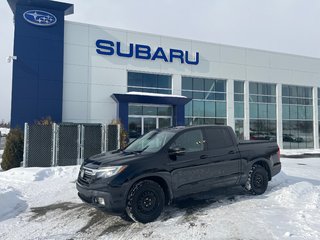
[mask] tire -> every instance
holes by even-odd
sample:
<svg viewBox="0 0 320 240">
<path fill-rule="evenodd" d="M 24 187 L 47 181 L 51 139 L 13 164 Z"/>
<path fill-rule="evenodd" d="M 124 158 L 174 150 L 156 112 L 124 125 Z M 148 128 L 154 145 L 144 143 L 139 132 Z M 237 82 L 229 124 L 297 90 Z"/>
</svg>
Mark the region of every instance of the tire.
<svg viewBox="0 0 320 240">
<path fill-rule="evenodd" d="M 126 210 L 127 213 L 134 221 L 144 223 L 152 222 L 159 217 L 164 207 L 165 199 L 164 191 L 159 184 L 153 181 L 149 180 L 143 180 L 143 181 L 136 183 L 129 192 L 127 199 L 127 203 Z"/>
<path fill-rule="evenodd" d="M 245 185 L 245 190 L 246 190 L 252 194 L 255 195 L 259 195 L 263 194 L 266 190 L 268 186 L 268 174 L 265 168 L 259 165 L 253 165 L 250 171 L 249 172 L 247 181 Z"/>
</svg>

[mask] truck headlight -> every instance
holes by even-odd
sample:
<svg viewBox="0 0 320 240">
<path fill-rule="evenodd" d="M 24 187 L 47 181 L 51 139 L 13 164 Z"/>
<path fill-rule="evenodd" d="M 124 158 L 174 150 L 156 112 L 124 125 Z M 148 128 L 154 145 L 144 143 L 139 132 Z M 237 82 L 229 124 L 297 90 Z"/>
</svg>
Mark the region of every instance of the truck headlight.
<svg viewBox="0 0 320 240">
<path fill-rule="evenodd" d="M 96 170 L 95 169 L 95 174 L 96 178 L 108 178 L 117 174 L 123 171 L 127 166 L 125 165 L 123 166 L 117 166 L 103 167 Z"/>
</svg>

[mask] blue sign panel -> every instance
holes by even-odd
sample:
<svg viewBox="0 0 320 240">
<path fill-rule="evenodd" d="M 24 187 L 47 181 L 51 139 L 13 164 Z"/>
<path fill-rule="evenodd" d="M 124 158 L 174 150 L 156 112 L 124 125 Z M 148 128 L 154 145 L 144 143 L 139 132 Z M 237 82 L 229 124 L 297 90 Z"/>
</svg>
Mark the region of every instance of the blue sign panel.
<svg viewBox="0 0 320 240">
<path fill-rule="evenodd" d="M 96 42 L 96 47 L 97 47 L 96 51 L 98 54 L 107 55 L 111 56 L 115 54 L 120 57 L 130 58 L 134 57 L 138 59 L 151 60 L 153 61 L 159 59 L 165 62 L 173 62 L 175 59 L 182 64 L 187 63 L 185 64 L 198 65 L 199 63 L 199 52 L 195 52 L 195 59 L 190 59 L 190 55 L 188 51 L 184 51 L 179 49 L 169 49 L 168 54 L 166 54 L 163 48 L 159 47 L 153 52 L 150 46 L 146 45 L 129 43 L 129 49 L 126 53 L 121 50 L 121 42 L 114 43 L 113 41 L 107 40 L 98 39 Z"/>
<path fill-rule="evenodd" d="M 50 26 L 54 25 L 57 21 L 57 20 L 56 16 L 48 12 L 40 10 L 29 10 L 23 13 L 23 15 L 24 19 L 28 22 L 34 25 L 41 26 Z"/>
</svg>

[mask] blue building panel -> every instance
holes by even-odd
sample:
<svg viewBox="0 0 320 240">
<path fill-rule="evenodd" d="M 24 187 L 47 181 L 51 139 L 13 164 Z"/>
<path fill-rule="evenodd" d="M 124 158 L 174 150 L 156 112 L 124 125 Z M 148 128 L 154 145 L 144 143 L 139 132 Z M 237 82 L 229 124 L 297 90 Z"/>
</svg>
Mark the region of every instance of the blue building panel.
<svg viewBox="0 0 320 240">
<path fill-rule="evenodd" d="M 40 80 L 51 81 L 53 81 L 62 82 L 59 80 L 61 76 L 60 73 L 61 64 L 63 64 L 63 61 L 52 61 L 46 60 L 48 61 L 42 61 L 38 62 L 38 76 Z"/>
<path fill-rule="evenodd" d="M 25 122 L 32 123 L 42 118 L 50 116 L 54 122 L 62 122 L 62 104 L 63 82 L 64 23 L 64 15 L 73 13 L 73 4 L 68 4 L 45 0 L 41 1 L 33 0 L 7 0 L 15 16 L 14 55 L 18 57 L 13 63 L 13 74 L 11 124 L 14 127 L 23 127 Z M 53 23 L 49 27 L 48 24 Z"/>
<path fill-rule="evenodd" d="M 38 90 L 39 93 L 38 96 L 39 101 L 44 100 L 44 99 L 49 100 L 60 101 L 62 96 L 62 92 L 60 91 L 62 87 L 62 82 L 57 81 L 53 81 L 41 80 L 39 81 Z"/>
<path fill-rule="evenodd" d="M 57 100 L 47 99 L 39 99 L 38 108 L 37 107 L 39 117 L 41 113 L 41 116 L 43 117 L 39 118 L 39 119 L 47 117 L 56 116 L 59 114 L 60 114 L 60 108 L 62 108 L 62 104 L 61 102 Z"/>
<path fill-rule="evenodd" d="M 55 61 L 62 60 L 59 62 L 63 62 L 63 58 L 61 60 L 61 56 L 63 57 L 63 48 L 61 48 L 61 39 L 57 40 L 53 39 L 46 39 L 44 38 L 39 41 L 38 49 L 39 47 L 39 60 L 43 60 L 45 61 L 49 60 L 51 61 Z M 62 39 L 62 41 L 63 43 L 64 39 Z"/>
<path fill-rule="evenodd" d="M 26 64 L 30 61 L 38 61 L 40 54 L 39 49 L 40 39 L 36 38 L 34 37 L 36 36 L 24 36 L 26 35 L 16 34 L 16 33 L 19 29 L 19 27 L 15 30 L 15 38 L 14 53 L 20 55 L 16 55 L 19 57 L 19 62 Z"/>
<path fill-rule="evenodd" d="M 38 75 L 39 67 L 39 62 L 35 60 L 29 60 L 26 64 L 25 61 L 19 60 L 18 62 L 17 59 L 14 63 L 15 67 L 14 68 L 13 75 L 13 79 L 20 78 L 25 78 L 30 80 L 28 82 L 24 81 L 21 81 L 21 84 L 30 82 L 32 80 L 36 80 Z M 15 84 L 15 81 L 13 81 L 13 84 Z"/>
</svg>

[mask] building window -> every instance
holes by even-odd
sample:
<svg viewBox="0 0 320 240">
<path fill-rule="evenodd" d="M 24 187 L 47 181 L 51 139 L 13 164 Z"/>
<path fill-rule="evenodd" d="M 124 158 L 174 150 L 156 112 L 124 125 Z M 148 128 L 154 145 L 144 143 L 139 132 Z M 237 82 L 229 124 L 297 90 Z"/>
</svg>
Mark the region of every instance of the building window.
<svg viewBox="0 0 320 240">
<path fill-rule="evenodd" d="M 250 119 L 250 139 L 255 140 L 267 140 L 276 141 L 276 85 L 274 84 L 260 83 L 250 82 L 249 85 Z"/>
<path fill-rule="evenodd" d="M 185 115 L 186 125 L 200 125 L 207 124 L 226 125 L 226 80 L 212 79 L 198 78 L 186 77 L 182 77 L 182 95 L 192 99 L 185 107 Z"/>
<path fill-rule="evenodd" d="M 234 108 L 235 128 L 235 132 L 237 136 L 240 140 L 243 140 L 244 138 L 244 81 L 234 81 Z"/>
<path fill-rule="evenodd" d="M 285 149 L 312 148 L 314 147 L 313 142 L 313 114 L 312 91 L 312 87 L 302 87 L 287 85 L 282 85 L 282 100 L 283 134 L 283 146 Z"/>
<path fill-rule="evenodd" d="M 166 75 L 150 74 L 144 73 L 128 72 L 128 92 L 146 92 L 153 93 L 168 94 L 172 94 L 172 80 L 170 75 Z"/>
</svg>

